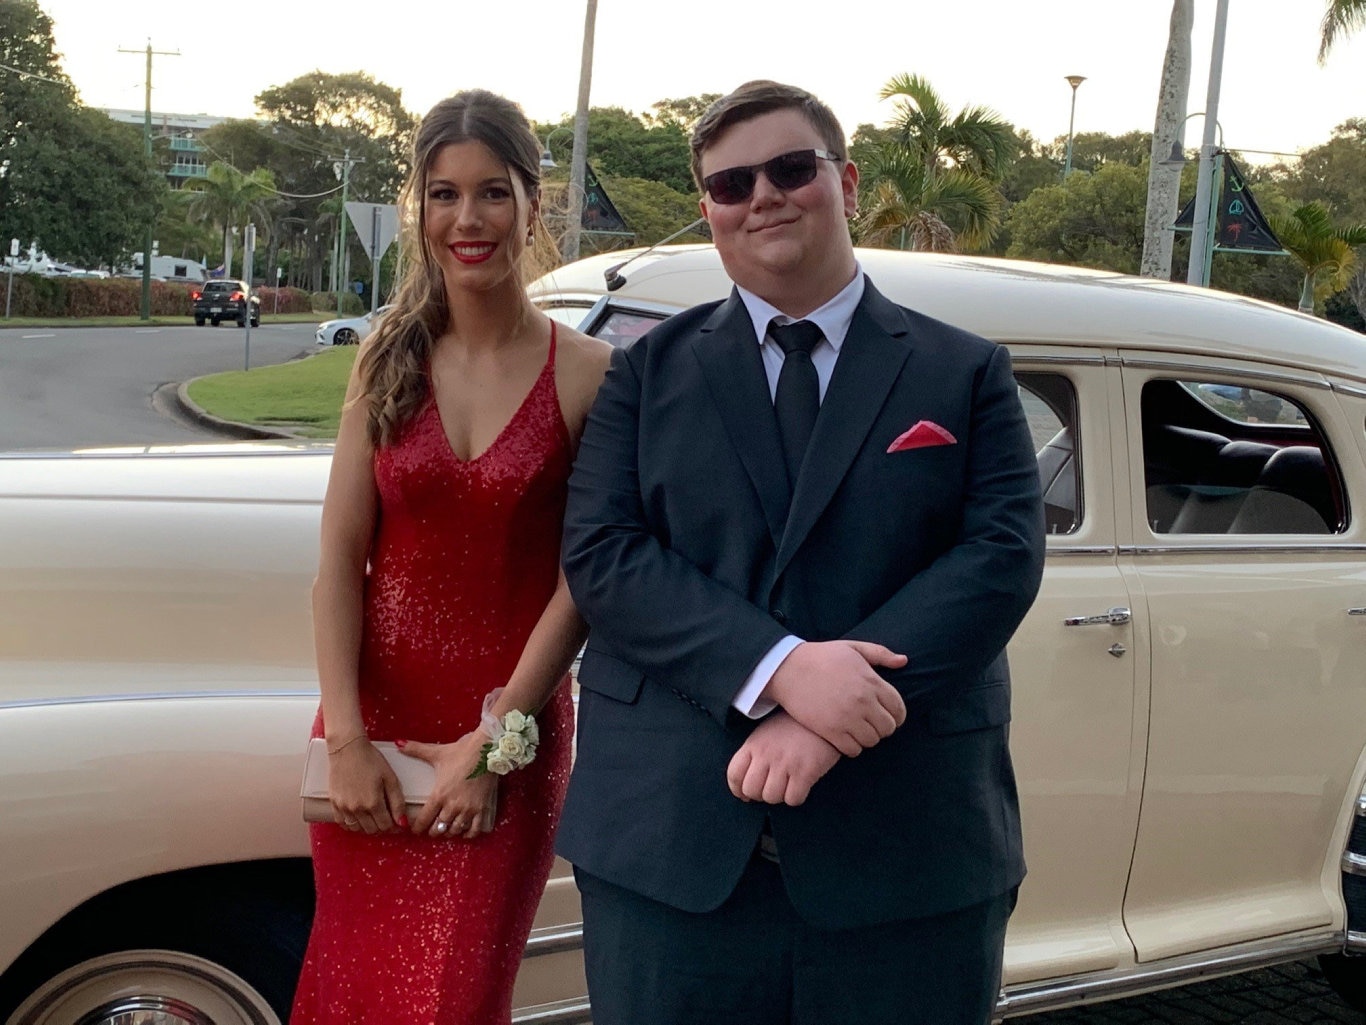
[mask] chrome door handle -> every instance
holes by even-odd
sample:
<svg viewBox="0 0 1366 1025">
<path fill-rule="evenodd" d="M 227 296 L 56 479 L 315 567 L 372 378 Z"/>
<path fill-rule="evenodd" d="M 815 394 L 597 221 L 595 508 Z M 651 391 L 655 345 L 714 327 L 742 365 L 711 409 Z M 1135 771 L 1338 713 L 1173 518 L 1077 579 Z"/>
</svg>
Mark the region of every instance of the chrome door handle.
<svg viewBox="0 0 1366 1025">
<path fill-rule="evenodd" d="M 1355 607 L 1347 609 L 1347 614 L 1350 616 L 1366 616 L 1366 607 Z"/>
<path fill-rule="evenodd" d="M 1131 610 L 1125 607 L 1113 607 L 1103 614 L 1086 616 L 1068 617 L 1064 619 L 1064 626 L 1113 625 L 1123 625 L 1129 623 L 1131 618 Z"/>
</svg>

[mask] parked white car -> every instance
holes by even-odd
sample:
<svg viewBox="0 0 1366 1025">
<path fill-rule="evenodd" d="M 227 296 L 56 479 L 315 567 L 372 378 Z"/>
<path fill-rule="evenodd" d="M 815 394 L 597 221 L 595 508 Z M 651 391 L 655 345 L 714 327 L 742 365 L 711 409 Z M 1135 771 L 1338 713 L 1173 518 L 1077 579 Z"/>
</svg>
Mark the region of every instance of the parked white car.
<svg viewBox="0 0 1366 1025">
<path fill-rule="evenodd" d="M 357 317 L 331 320 L 320 323 L 315 334 L 315 339 L 318 345 L 357 345 L 374 330 L 385 313 L 392 308 L 392 304 L 386 304 L 373 311 Z"/>
<path fill-rule="evenodd" d="M 1008 345 L 1036 440 L 1050 532 L 1043 591 L 1010 647 L 1015 699 L 1012 735 L 1030 871 L 1008 934 L 1002 1017 L 1090 1002 L 1316 954 L 1347 1000 L 1366 1008 L 1366 900 L 1366 338 L 1330 324 L 1248 299 L 1093 271 L 960 257 L 859 251 L 861 263 L 885 295 Z M 0 1022 L 13 1025 L 105 1024 L 171 1006 L 178 1021 L 277 1025 L 285 1019 L 311 911 L 311 880 L 298 798 L 304 742 L 317 700 L 308 610 L 328 447 L 261 445 L 0 458 Z M 729 289 L 714 249 L 683 247 L 590 258 L 534 282 L 532 298 L 559 319 L 622 344 L 681 307 L 723 297 Z M 577 894 L 562 864 L 547 888 L 517 988 L 515 1021 L 567 1024 L 590 1021 L 582 974 Z"/>
</svg>

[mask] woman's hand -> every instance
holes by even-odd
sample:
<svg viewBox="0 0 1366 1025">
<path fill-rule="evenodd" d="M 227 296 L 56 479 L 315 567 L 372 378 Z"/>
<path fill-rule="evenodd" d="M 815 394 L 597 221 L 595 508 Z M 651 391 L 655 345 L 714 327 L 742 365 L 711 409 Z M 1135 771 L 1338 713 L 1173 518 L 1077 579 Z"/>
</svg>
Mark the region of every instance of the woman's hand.
<svg viewBox="0 0 1366 1025">
<path fill-rule="evenodd" d="M 403 793 L 395 774 L 384 758 L 366 738 L 360 738 L 344 745 L 329 757 L 329 791 L 336 820 L 344 828 L 373 835 L 407 827 Z"/>
<path fill-rule="evenodd" d="M 424 760 L 433 766 L 436 776 L 432 794 L 412 823 L 412 832 L 437 838 L 458 836 L 471 840 L 493 829 L 497 811 L 498 775 L 486 774 L 472 780 L 467 778 L 478 763 L 482 748 L 489 740 L 482 730 L 475 730 L 449 745 L 407 742 L 400 747 L 404 754 Z"/>
</svg>

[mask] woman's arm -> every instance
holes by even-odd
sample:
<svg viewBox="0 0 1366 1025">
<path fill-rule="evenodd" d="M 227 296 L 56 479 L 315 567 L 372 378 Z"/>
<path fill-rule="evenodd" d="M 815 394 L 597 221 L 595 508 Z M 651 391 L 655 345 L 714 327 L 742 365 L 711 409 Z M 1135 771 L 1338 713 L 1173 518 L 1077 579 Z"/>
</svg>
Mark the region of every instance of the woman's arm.
<svg viewBox="0 0 1366 1025">
<path fill-rule="evenodd" d="M 403 797 L 395 775 L 365 736 L 358 694 L 358 671 L 361 642 L 364 583 L 378 512 L 378 497 L 373 471 L 374 450 L 368 436 L 365 403 L 353 401 L 359 393 L 358 377 L 353 373 L 340 423 L 322 514 L 319 568 L 312 594 L 315 648 L 330 769 L 329 788 L 339 823 L 355 823 L 367 833 L 387 831 L 403 819 Z"/>
</svg>

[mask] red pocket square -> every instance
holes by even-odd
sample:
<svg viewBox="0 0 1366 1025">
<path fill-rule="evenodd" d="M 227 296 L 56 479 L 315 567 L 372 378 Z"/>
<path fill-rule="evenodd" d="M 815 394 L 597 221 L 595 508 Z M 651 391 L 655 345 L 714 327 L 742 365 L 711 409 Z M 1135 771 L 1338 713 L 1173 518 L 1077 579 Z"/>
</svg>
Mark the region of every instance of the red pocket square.
<svg viewBox="0 0 1366 1025">
<path fill-rule="evenodd" d="M 886 451 L 890 453 L 925 447 L 949 445 L 957 444 L 956 439 L 947 429 L 931 421 L 921 420 L 895 439 Z"/>
</svg>

